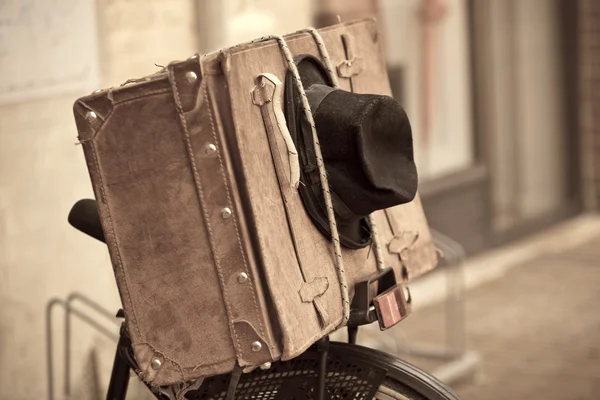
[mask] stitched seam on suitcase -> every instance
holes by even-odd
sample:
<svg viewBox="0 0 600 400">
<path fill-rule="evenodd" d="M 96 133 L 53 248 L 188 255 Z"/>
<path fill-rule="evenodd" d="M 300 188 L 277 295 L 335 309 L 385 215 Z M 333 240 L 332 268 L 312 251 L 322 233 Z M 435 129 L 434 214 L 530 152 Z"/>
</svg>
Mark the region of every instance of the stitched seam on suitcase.
<svg viewBox="0 0 600 400">
<path fill-rule="evenodd" d="M 98 159 L 95 142 L 91 141 L 90 143 L 95 167 L 101 194 L 106 212 L 107 220 L 109 224 L 109 234 L 108 236 L 117 259 L 117 268 L 119 268 L 123 281 L 124 292 L 126 299 L 129 303 L 129 308 L 131 312 L 132 321 L 128 319 L 128 323 L 131 323 L 136 329 L 139 338 L 143 341 L 143 337 L 139 328 L 135 311 L 131 298 L 129 288 L 124 269 L 122 259 L 116 238 L 109 205 L 106 199 L 106 194 Z"/>
<path fill-rule="evenodd" d="M 171 90 L 167 89 L 161 89 L 159 90 L 153 91 L 145 93 L 118 101 L 113 102 L 114 105 L 122 104 L 137 100 L 142 98 L 160 94 L 168 93 Z"/>
<path fill-rule="evenodd" d="M 212 251 L 213 257 L 221 285 L 226 306 L 230 316 L 229 321 L 230 329 L 233 333 L 236 340 L 238 351 L 241 355 L 241 346 L 239 338 L 233 326 L 231 318 L 232 312 L 228 297 L 226 286 L 222 272 L 221 266 L 215 254 L 215 243 L 212 228 L 210 224 L 209 217 L 204 198 L 204 195 L 195 159 L 190 137 L 186 118 L 183 111 L 176 80 L 172 70 L 168 70 L 173 86 L 173 90 L 179 116 L 183 131 L 191 167 L 193 172 L 194 180 L 197 191 L 207 230 Z M 204 79 L 201 85 L 207 85 Z"/>
<path fill-rule="evenodd" d="M 233 361 L 234 362 L 236 358 L 230 358 L 232 359 L 227 359 L 223 361 L 219 361 L 212 363 L 203 363 L 198 365 L 190 366 L 181 366 L 180 368 L 185 371 L 194 371 L 200 368 L 206 368 L 216 366 L 225 365 Z M 166 360 L 175 363 L 172 358 L 159 351 L 152 343 L 148 342 L 140 342 L 132 344 L 132 347 L 141 346 L 147 346 L 151 348 L 154 353 L 158 354 Z"/>
<path fill-rule="evenodd" d="M 256 277 L 254 288 L 257 298 L 260 312 L 258 316 L 262 324 L 265 337 L 260 339 L 267 345 L 272 359 L 278 358 L 280 354 L 278 343 L 274 342 L 274 332 L 270 329 L 278 329 L 280 325 L 277 313 L 270 310 L 273 304 L 271 294 L 267 286 L 264 268 L 265 259 L 261 239 L 255 229 L 256 223 L 253 207 L 253 199 L 246 184 L 247 171 L 244 167 L 238 141 L 236 137 L 235 110 L 231 104 L 228 91 L 222 91 L 212 86 L 218 79 L 208 80 L 206 87 L 210 101 L 215 130 L 223 147 L 221 155 L 224 165 L 224 172 L 228 179 L 231 196 L 234 206 L 237 211 L 237 222 L 241 239 L 245 250 L 249 268 Z M 221 65 L 228 63 L 224 59 L 227 55 L 221 54 Z M 225 81 L 228 79 L 226 74 L 220 73 Z M 222 102 L 221 96 L 228 99 Z"/>
<path fill-rule="evenodd" d="M 120 101 L 113 101 L 112 103 L 113 107 L 108 111 L 109 112 L 101 117 L 102 122 L 95 130 L 93 134 L 90 138 L 84 138 L 78 137 L 79 143 L 82 144 L 86 143 L 95 139 L 101 132 L 106 123 L 110 118 L 114 111 L 117 105 L 125 104 L 131 102 L 161 94 L 168 93 L 170 89 L 163 89 L 154 91 L 141 94 L 141 95 L 130 98 L 127 98 Z M 94 107 L 90 106 L 88 99 L 84 100 L 79 100 L 79 104 L 87 110 L 90 111 L 95 111 Z M 109 95 L 113 89 L 108 91 Z M 79 113 L 78 113 L 80 116 L 85 117 Z"/>
<path fill-rule="evenodd" d="M 237 222 L 237 215 L 233 214 L 233 222 L 236 234 L 237 241 L 242 257 L 244 268 L 245 270 L 249 270 L 244 248 L 243 248 Z M 214 123 L 209 96 L 208 97 L 207 84 L 204 87 L 205 100 L 207 103 L 209 119 L 213 136 L 215 143 L 219 144 L 219 139 L 217 136 Z M 262 338 L 266 339 L 261 316 L 256 297 L 255 291 L 252 287 L 250 290 L 255 310 L 255 315 L 258 320 L 260 334 Z M 229 188 L 228 180 L 224 171 L 224 164 L 220 152 L 217 152 L 217 156 L 221 167 L 220 170 L 225 186 L 228 202 L 228 203 L 233 205 Z"/>
</svg>

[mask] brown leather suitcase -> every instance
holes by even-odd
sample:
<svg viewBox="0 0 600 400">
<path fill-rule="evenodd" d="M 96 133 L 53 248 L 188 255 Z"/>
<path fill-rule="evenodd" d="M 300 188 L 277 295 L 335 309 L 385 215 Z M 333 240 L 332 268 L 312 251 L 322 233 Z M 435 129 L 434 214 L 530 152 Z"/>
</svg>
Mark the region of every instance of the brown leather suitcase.
<svg viewBox="0 0 600 400">
<path fill-rule="evenodd" d="M 410 280 L 435 267 L 437 257 L 418 196 L 410 203 L 375 212 L 370 218 L 377 228 L 378 246 L 356 249 L 340 248 L 343 266 L 336 262 L 331 239 L 322 234 L 310 221 L 295 187 L 289 184 L 290 165 L 274 162 L 289 152 L 282 137 L 273 133 L 281 119 L 280 82 L 285 81 L 289 55 L 310 54 L 321 59 L 327 56 L 342 89 L 358 93 L 391 94 L 378 26 L 374 20 L 364 20 L 313 31 L 298 32 L 281 38 L 270 37 L 171 64 L 162 71 L 118 87 L 102 90 L 75 102 L 74 112 L 112 261 L 141 378 L 154 385 L 164 385 L 231 371 L 236 363 L 249 369 L 274 360 L 294 358 L 323 336 L 346 324 L 348 303 L 354 296 L 354 285 L 378 273 L 382 267 L 392 267 L 398 282 Z"/>
</svg>

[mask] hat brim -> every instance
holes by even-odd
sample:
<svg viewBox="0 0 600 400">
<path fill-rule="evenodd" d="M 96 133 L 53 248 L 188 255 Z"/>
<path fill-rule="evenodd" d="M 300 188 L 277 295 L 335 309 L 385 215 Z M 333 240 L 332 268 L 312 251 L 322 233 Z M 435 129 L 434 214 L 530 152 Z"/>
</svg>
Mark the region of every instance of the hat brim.
<svg viewBox="0 0 600 400">
<path fill-rule="evenodd" d="M 284 92 L 285 100 L 285 116 L 289 131 L 299 154 L 300 168 L 300 184 L 298 190 L 307 213 L 319 231 L 327 237 L 331 239 L 331 231 L 323 197 L 321 183 L 314 150 L 314 142 L 311 129 L 305 117 L 298 89 L 295 84 L 293 74 L 289 70 L 286 76 Z M 363 248 L 371 244 L 371 233 L 367 218 L 360 218 L 347 221 L 339 217 L 339 209 L 345 207 L 332 189 L 331 191 L 340 242 L 344 247 L 355 249 Z M 311 55 L 300 55 L 294 58 L 304 89 L 316 84 L 333 87 L 333 84 L 325 66 L 315 57 Z"/>
</svg>

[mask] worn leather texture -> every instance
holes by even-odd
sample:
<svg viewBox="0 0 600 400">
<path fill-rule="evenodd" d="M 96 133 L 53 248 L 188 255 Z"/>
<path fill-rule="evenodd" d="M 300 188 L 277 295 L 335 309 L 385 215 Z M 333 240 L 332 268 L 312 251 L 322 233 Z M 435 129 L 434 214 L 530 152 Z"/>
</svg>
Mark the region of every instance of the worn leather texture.
<svg viewBox="0 0 600 400">
<path fill-rule="evenodd" d="M 284 82 L 287 66 L 275 39 L 235 46 L 209 55 L 171 63 L 166 71 L 79 99 L 74 106 L 74 113 L 126 317 L 140 376 L 151 385 L 164 385 L 231 371 L 236 362 L 248 369 L 269 361 L 296 357 L 322 336 L 337 328 L 342 316 L 341 290 L 334 265 L 331 241 L 317 230 L 306 213 L 296 188 L 290 185 L 290 166 L 285 140 L 277 131 L 276 115 L 253 103 L 252 94 L 260 74 L 269 73 Z M 339 76 L 341 89 L 360 93 L 391 94 L 377 23 L 371 19 L 324 28 L 320 32 Z M 375 213 L 386 266 L 394 267 L 398 280 L 410 280 L 435 267 L 437 256 L 418 195 L 413 202 Z M 351 297 L 354 283 L 378 272 L 372 248 L 342 250 Z M 293 55 L 308 53 L 321 57 L 313 37 L 307 32 L 285 36 Z M 354 59 L 353 68 L 347 64 L 347 54 Z M 158 368 L 151 367 L 154 359 L 161 360 Z"/>
</svg>

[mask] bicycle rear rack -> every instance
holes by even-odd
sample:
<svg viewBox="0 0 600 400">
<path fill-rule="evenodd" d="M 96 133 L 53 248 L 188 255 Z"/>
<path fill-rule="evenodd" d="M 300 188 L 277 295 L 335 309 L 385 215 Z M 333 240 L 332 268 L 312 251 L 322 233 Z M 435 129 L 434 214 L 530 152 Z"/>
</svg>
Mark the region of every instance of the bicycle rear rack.
<svg viewBox="0 0 600 400">
<path fill-rule="evenodd" d="M 387 329 L 385 322 L 391 319 L 394 325 L 407 316 L 410 311 L 410 299 L 405 298 L 404 286 L 397 285 L 394 270 L 389 268 L 377 273 L 356 285 L 349 323 L 348 330 L 356 332 L 359 326 L 379 321 L 381 329 Z M 344 370 L 332 371 L 332 366 L 339 369 L 341 367 L 328 358 L 329 346 L 329 339 L 327 335 L 311 347 L 311 358 L 306 354 L 299 356 L 298 359 L 313 362 L 312 366 L 304 370 L 303 374 L 309 374 L 302 378 L 302 387 L 295 388 L 296 380 L 295 375 L 298 371 L 281 372 L 284 377 L 269 381 L 270 386 L 276 384 L 299 393 L 311 392 L 311 399 L 324 400 L 331 398 L 329 391 L 337 378 Z M 254 379 L 251 375 L 242 375 L 242 368 L 237 364 L 232 373 L 210 378 L 204 381 L 185 383 L 162 388 L 148 387 L 157 398 L 167 400 L 179 399 L 190 391 L 209 391 L 203 394 L 211 398 L 222 398 L 226 400 L 233 400 L 240 390 L 245 397 L 249 390 L 257 390 L 261 388 L 261 381 L 266 373 L 261 375 L 259 368 L 256 382 L 249 387 L 247 381 Z M 137 366 L 130 349 L 131 344 L 124 326 L 122 326 L 107 396 L 107 400 L 123 400 L 127 391 L 130 369 L 136 370 Z M 370 399 L 385 376 L 372 370 L 360 388 L 366 396 L 361 398 Z M 387 310 L 378 308 L 376 303 L 378 299 L 389 302 Z M 292 368 L 293 360 L 287 363 L 275 362 L 277 368 Z M 345 399 L 350 393 L 343 390 L 334 398 Z M 395 308 L 395 317 L 391 318 L 387 312 Z M 357 369 L 352 379 L 358 379 L 361 370 Z M 268 392 L 261 393 L 261 398 L 270 399 Z M 372 289 L 374 285 L 378 285 L 375 293 Z M 351 399 L 355 398 L 353 393 Z"/>
<path fill-rule="evenodd" d="M 477 352 L 468 349 L 466 343 L 466 330 L 463 266 L 465 252 L 461 244 L 438 231 L 430 228 L 435 244 L 442 254 L 440 266 L 436 269 L 435 274 L 442 274 L 445 280 L 446 288 L 445 311 L 445 342 L 443 346 L 437 346 L 422 344 L 415 344 L 410 342 L 405 346 L 398 346 L 399 334 L 392 337 L 396 350 L 391 352 L 398 356 L 414 356 L 426 359 L 430 359 L 444 361 L 434 370 L 430 373 L 443 382 L 448 384 L 464 377 L 479 373 L 481 361 Z M 378 332 L 367 331 L 369 341 L 378 342 Z M 356 342 L 356 331 L 349 331 L 349 341 Z"/>
<path fill-rule="evenodd" d="M 48 373 L 48 400 L 55 400 L 52 320 L 54 308 L 60 306 L 65 310 L 64 365 L 63 400 L 68 400 L 71 395 L 71 350 L 72 316 L 76 317 L 116 343 L 118 342 L 107 399 L 114 400 L 123 400 L 128 387 L 131 368 L 135 370 L 135 362 L 128 349 L 131 345 L 123 325 L 119 336 L 111 328 L 117 329 L 121 325 L 122 311 L 115 315 L 80 293 L 73 293 L 64 300 L 55 298 L 48 303 L 46 313 L 46 330 Z M 464 256 L 464 252 L 459 244 L 437 232 L 433 232 L 436 245 L 446 256 L 449 294 L 447 304 L 447 348 L 443 350 L 417 346 L 412 346 L 407 354 L 446 360 L 446 363 L 432 374 L 441 380 L 449 382 L 474 371 L 479 363 L 479 358 L 475 353 L 466 351 L 465 340 L 461 266 Z M 397 285 L 393 271 L 389 268 L 356 285 L 348 329 L 348 338 L 350 343 L 355 343 L 358 326 L 379 321 L 381 329 L 386 329 L 381 324 L 382 314 L 374 304 L 378 296 L 394 294 L 385 300 L 390 304 L 396 302 L 399 312 L 395 324 L 410 313 L 410 292 L 404 292 L 404 287 Z M 319 400 L 325 399 L 325 378 L 328 374 L 328 336 L 315 345 L 319 359 L 315 398 Z M 109 329 L 91 318 L 89 311 L 93 311 L 112 325 Z M 168 399 L 172 397 L 166 392 L 153 390 L 155 396 L 160 399 Z M 232 398 L 238 386 L 240 376 L 232 385 L 233 390 L 228 398 Z M 84 312 L 77 307 L 80 304 L 87 306 L 89 312 Z M 377 283 L 377 292 L 373 294 L 371 288 Z"/>
</svg>

